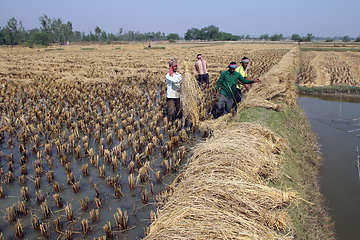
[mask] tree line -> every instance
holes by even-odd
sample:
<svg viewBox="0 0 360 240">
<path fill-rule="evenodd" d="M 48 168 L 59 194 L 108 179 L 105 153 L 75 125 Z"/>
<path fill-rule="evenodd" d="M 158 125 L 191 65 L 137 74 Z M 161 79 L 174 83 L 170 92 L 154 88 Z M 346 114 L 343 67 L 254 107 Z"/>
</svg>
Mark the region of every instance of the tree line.
<svg viewBox="0 0 360 240">
<path fill-rule="evenodd" d="M 218 41 L 256 40 L 280 41 L 286 38 L 281 34 L 274 34 L 270 36 L 267 34 L 262 34 L 258 38 L 247 35 L 235 35 L 220 31 L 218 27 L 211 25 L 200 29 L 194 28 L 188 29 L 182 38 L 176 33 L 171 33 L 167 35 L 159 31 L 155 32 L 140 33 L 139 31 L 125 31 L 121 27 L 118 33 L 114 34 L 101 30 L 99 26 L 95 27 L 94 32 L 90 31 L 89 35 L 84 32 L 74 31 L 70 20 L 65 23 L 59 18 L 50 19 L 47 15 L 43 14 L 39 19 L 40 27 L 29 30 L 25 30 L 22 24 L 22 21 L 18 22 L 14 17 L 10 19 L 4 27 L 0 27 L 0 45 L 16 45 L 25 43 L 31 48 L 34 44 L 47 45 L 51 43 L 57 43 L 62 44 L 68 41 L 74 42 L 85 41 L 101 41 L 109 43 L 112 41 L 163 41 L 167 40 L 172 42 L 176 40 L 183 40 Z M 308 33 L 307 35 L 302 37 L 296 33 L 291 36 L 291 40 L 299 42 L 304 41 L 312 41 L 314 38 L 313 34 Z M 346 42 L 351 40 L 348 35 L 339 40 Z M 354 41 L 360 43 L 360 36 Z M 331 41 L 336 39 L 327 38 L 326 41 Z"/>
<path fill-rule="evenodd" d="M 73 30 L 72 23 L 68 20 L 65 24 L 60 18 L 56 19 L 52 19 L 44 14 L 39 18 L 40 28 L 36 28 L 29 30 L 25 30 L 22 24 L 22 21 L 18 22 L 15 17 L 11 18 L 4 27 L 0 27 L 0 45 L 17 45 L 26 43 L 30 48 L 33 44 L 48 45 L 51 43 L 57 43 L 62 44 L 68 41 L 74 42 L 85 41 L 102 41 L 106 42 L 117 41 L 156 41 L 167 40 L 166 34 L 159 31 L 155 32 L 142 33 L 129 30 L 127 32 L 120 28 L 118 33 L 115 34 L 111 33 L 106 33 L 106 31 L 102 31 L 99 26 L 95 26 L 94 32 L 90 31 L 89 35 L 84 32 L 76 31 Z"/>
</svg>

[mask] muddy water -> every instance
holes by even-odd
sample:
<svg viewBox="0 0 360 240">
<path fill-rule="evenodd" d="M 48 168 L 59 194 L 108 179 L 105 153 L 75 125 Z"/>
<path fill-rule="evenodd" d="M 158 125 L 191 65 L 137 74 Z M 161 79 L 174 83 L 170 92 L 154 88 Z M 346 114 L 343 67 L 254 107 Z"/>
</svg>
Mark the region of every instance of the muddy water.
<svg viewBox="0 0 360 240">
<path fill-rule="evenodd" d="M 130 190 L 128 182 L 129 171 L 127 166 L 119 165 L 115 171 L 110 164 L 105 164 L 101 158 L 99 166 L 105 166 L 105 178 L 100 178 L 98 168 L 90 164 L 89 157 L 85 154 L 79 159 L 69 154 L 68 159 L 76 182 L 80 181 L 80 191 L 76 193 L 68 183 L 65 167 L 61 165 L 59 157 L 54 145 L 51 152 L 51 157 L 54 167 L 50 169 L 44 155 L 40 157 L 30 152 L 27 161 L 28 174 L 26 176 L 26 186 L 29 190 L 29 199 L 26 203 L 28 214 L 16 213 L 16 218 L 20 220 L 23 230 L 25 239 L 43 239 L 40 230 L 33 230 L 30 217 L 35 215 L 40 218 L 40 223 L 48 223 L 50 235 L 48 239 L 65 239 L 65 230 L 72 231 L 72 239 L 92 239 L 106 235 L 103 228 L 109 221 L 112 227 L 114 239 L 138 239 L 144 237 L 144 230 L 150 223 L 150 211 L 156 211 L 156 196 L 170 184 L 178 174 L 186 160 L 185 158 L 178 169 L 169 173 L 163 173 L 163 158 L 160 153 L 160 147 L 157 147 L 150 157 L 149 162 L 149 179 L 144 182 L 137 182 L 134 189 Z M 5 178 L 1 176 L 3 190 L 7 198 L 0 199 L 0 229 L 5 239 L 16 239 L 15 222 L 8 221 L 7 209 L 19 201 L 23 201 L 20 190 L 21 186 L 18 180 L 20 174 L 20 158 L 19 145 L 15 144 L 12 150 L 6 140 L 0 144 L 1 156 L 0 166 L 6 174 L 8 170 L 7 159 L 12 153 L 14 160 L 14 172 L 15 180 L 10 183 L 4 183 Z M 117 212 L 117 208 L 121 208 L 122 212 L 127 212 L 128 218 L 128 229 L 120 229 L 115 223 L 114 216 Z M 90 218 L 90 211 L 97 208 L 94 200 L 96 196 L 94 185 L 96 183 L 99 193 L 99 198 L 102 205 L 100 209 L 99 220 L 92 222 Z M 36 194 L 40 189 L 51 210 L 51 217 L 43 216 L 40 205 L 37 201 Z M 170 159 L 179 148 L 185 147 L 189 153 L 191 147 L 201 138 L 198 131 L 190 135 L 190 142 L 180 144 L 171 152 Z M 35 160 L 42 159 L 42 167 L 44 171 L 40 178 L 40 188 L 35 188 L 34 179 Z M 108 185 L 106 177 L 119 176 L 118 185 L 122 192 L 122 196 L 115 196 L 113 187 Z M 60 208 L 56 206 L 53 196 L 54 192 L 53 185 L 55 181 L 59 183 L 61 188 L 60 195 L 64 206 Z M 64 208 L 68 203 L 72 205 L 74 219 L 70 221 L 66 217 Z M 91 231 L 84 235 L 81 228 L 82 219 L 88 219 Z M 94 147 L 96 156 L 98 152 L 99 145 L 92 136 L 89 140 L 89 149 Z M 62 229 L 61 233 L 55 231 L 54 220 L 58 217 L 60 218 Z M 89 200 L 89 209 L 82 210 L 79 200 L 84 200 L 87 196 Z M 146 189 L 148 193 L 149 200 L 146 204 L 141 201 L 141 193 Z M 162 183 L 157 183 L 155 174 L 156 170 L 161 170 L 163 179 Z M 54 182 L 49 183 L 46 175 L 47 171 L 53 171 L 55 177 Z M 89 164 L 89 175 L 85 177 L 82 173 L 83 164 Z M 120 143 L 114 138 L 113 147 Z M 168 141 L 168 137 L 164 137 L 164 141 Z M 138 174 L 135 169 L 135 179 Z M 111 147 L 105 144 L 106 149 Z M 155 194 L 150 194 L 152 189 Z M 43 146 L 39 150 L 44 151 Z"/>
<path fill-rule="evenodd" d="M 337 239 L 359 239 L 360 233 L 360 179 L 357 162 L 358 154 L 360 154 L 360 97 L 346 97 L 342 96 L 317 98 L 300 96 L 297 103 L 304 109 L 305 113 L 309 119 L 313 130 L 318 136 L 324 160 L 322 167 L 322 173 L 320 177 L 321 191 L 325 197 L 329 207 L 332 218 L 335 223 L 336 235 Z M 359 153 L 356 151 L 359 146 Z"/>
</svg>

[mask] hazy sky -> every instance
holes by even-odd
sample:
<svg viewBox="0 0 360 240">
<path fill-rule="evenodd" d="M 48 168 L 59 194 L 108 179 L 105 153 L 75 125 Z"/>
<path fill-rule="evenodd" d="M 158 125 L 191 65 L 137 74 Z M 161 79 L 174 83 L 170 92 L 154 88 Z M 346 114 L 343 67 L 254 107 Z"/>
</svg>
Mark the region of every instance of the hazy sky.
<svg viewBox="0 0 360 240">
<path fill-rule="evenodd" d="M 133 30 L 141 33 L 162 31 L 167 35 L 171 33 L 177 33 L 182 37 L 188 29 L 194 27 L 199 29 L 211 25 L 218 26 L 220 31 L 227 32 L 237 35 L 249 35 L 253 37 L 258 37 L 262 34 L 282 34 L 289 37 L 294 33 L 304 36 L 308 33 L 321 37 L 349 36 L 356 37 L 360 35 L 360 0 L 272 0 L 226 1 L 206 0 L 192 1 L 188 0 L 176 1 L 155 0 L 151 1 L 139 0 L 135 1 L 109 0 L 96 1 L 92 0 L 10 0 L 0 0 L 0 26 L 6 26 L 9 19 L 15 17 L 18 22 L 22 21 L 23 25 L 26 30 L 40 27 L 39 17 L 45 14 L 51 19 L 59 18 L 65 23 L 69 20 L 73 25 L 73 30 L 83 31 L 88 35 L 98 25 L 102 31 L 117 34 L 122 27 L 126 31 Z"/>
</svg>

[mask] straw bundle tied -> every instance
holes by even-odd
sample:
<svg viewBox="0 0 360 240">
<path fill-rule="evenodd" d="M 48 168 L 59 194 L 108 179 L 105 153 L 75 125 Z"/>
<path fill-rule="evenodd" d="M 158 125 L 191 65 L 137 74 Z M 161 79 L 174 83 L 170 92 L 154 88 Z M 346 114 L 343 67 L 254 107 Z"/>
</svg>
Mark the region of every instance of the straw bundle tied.
<svg viewBox="0 0 360 240">
<path fill-rule="evenodd" d="M 169 186 L 168 190 L 157 197 L 159 204 L 159 210 L 150 227 L 146 239 L 178 239 L 182 238 L 191 239 L 250 239 L 289 238 L 285 235 L 291 228 L 291 224 L 287 217 L 287 213 L 283 208 L 295 201 L 295 193 L 282 191 L 268 186 L 267 181 L 275 181 L 280 176 L 279 169 L 281 161 L 281 154 L 287 146 L 284 140 L 277 137 L 269 130 L 259 125 L 252 123 L 231 123 L 225 126 L 224 121 L 220 129 L 213 129 L 213 137 L 197 146 L 183 173 Z"/>
<path fill-rule="evenodd" d="M 184 61 L 185 71 L 183 78 L 183 81 L 181 86 L 182 98 L 182 106 L 183 112 L 185 117 L 191 121 L 194 126 L 198 125 L 200 121 L 200 117 L 199 115 L 200 111 L 200 107 L 199 106 L 198 101 L 203 98 L 203 94 L 194 75 L 190 73 L 190 67 L 188 62 Z"/>
<path fill-rule="evenodd" d="M 296 101 L 296 96 L 294 85 L 297 74 L 298 68 L 298 47 L 294 47 L 287 53 L 286 53 L 280 62 L 261 77 L 262 83 L 260 84 L 254 84 L 246 95 L 245 99 L 240 105 L 238 111 L 248 108 L 257 106 L 275 110 L 278 111 L 284 111 L 286 107 L 282 104 L 276 104 L 273 102 L 282 102 L 285 104 L 293 105 Z"/>
</svg>

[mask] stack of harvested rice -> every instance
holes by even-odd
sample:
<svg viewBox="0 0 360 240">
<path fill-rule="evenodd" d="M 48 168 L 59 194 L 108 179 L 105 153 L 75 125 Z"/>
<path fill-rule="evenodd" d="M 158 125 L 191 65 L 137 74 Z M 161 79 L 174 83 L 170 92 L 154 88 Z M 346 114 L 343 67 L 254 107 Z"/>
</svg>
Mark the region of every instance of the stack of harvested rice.
<svg viewBox="0 0 360 240">
<path fill-rule="evenodd" d="M 196 126 L 199 124 L 200 118 L 199 114 L 200 112 L 200 106 L 198 103 L 199 100 L 203 98 L 203 94 L 194 75 L 192 73 L 191 75 L 189 64 L 188 62 L 184 61 L 185 71 L 184 75 L 184 79 L 181 86 L 182 98 L 182 109 L 185 117 L 192 122 L 193 125 Z"/>
<path fill-rule="evenodd" d="M 174 182 L 165 193 L 158 197 L 159 208 L 156 214 L 152 212 L 152 224 L 148 230 L 146 239 L 213 239 L 217 238 L 230 239 L 253 239 L 286 238 L 291 235 L 291 224 L 283 207 L 288 205 L 295 200 L 295 193 L 282 191 L 268 186 L 268 181 L 275 181 L 279 176 L 279 168 L 281 161 L 281 154 L 286 147 L 286 143 L 281 139 L 277 138 L 271 131 L 259 125 L 252 123 L 228 123 L 222 122 L 221 128 L 213 129 L 213 137 L 197 146 L 183 173 Z M 212 126 L 202 126 L 208 128 Z"/>
<path fill-rule="evenodd" d="M 294 104 L 296 100 L 296 95 L 294 87 L 295 78 L 296 78 L 298 69 L 299 61 L 298 57 L 299 47 L 294 47 L 287 53 L 286 53 L 280 62 L 261 77 L 262 84 L 254 84 L 250 90 L 246 95 L 245 100 L 240 104 L 240 108 L 238 108 L 238 111 L 248 108 L 258 106 L 266 108 L 273 109 L 277 111 L 283 111 L 285 108 L 283 104 L 277 104 L 274 102 L 282 102 L 286 104 Z"/>
</svg>

